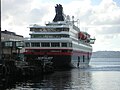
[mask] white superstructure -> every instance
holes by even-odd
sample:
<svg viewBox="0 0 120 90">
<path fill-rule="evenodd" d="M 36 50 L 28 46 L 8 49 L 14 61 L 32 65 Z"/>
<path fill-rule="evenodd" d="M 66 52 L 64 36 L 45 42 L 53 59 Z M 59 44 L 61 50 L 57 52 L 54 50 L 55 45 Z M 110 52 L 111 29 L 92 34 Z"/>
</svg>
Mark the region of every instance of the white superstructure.
<svg viewBox="0 0 120 90">
<path fill-rule="evenodd" d="M 64 56 L 67 57 L 69 65 L 71 63 L 72 63 L 77 66 L 79 64 L 80 65 L 88 65 L 90 57 L 91 57 L 92 50 L 92 46 L 89 44 L 93 44 L 95 40 L 96 39 L 91 39 L 90 35 L 86 32 L 81 31 L 74 23 L 75 22 L 74 20 L 70 21 L 70 19 L 64 19 L 63 21 L 63 17 L 61 16 L 56 14 L 56 15 L 53 21 L 48 23 L 44 26 L 42 26 L 35 24 L 29 27 L 30 29 L 30 35 L 31 37 L 29 39 L 25 40 L 25 49 L 26 55 L 32 53 L 37 56 L 34 58 L 43 57 L 44 55 L 51 56 L 52 56 L 54 60 L 53 61 L 54 63 L 59 62 L 61 62 L 55 59 L 57 59 L 59 58 L 64 59 L 63 55 Z M 58 63 L 54 65 L 56 66 L 57 64 L 59 67 Z M 63 62 L 64 62 L 64 60 L 60 60 Z M 65 61 L 66 63 L 64 64 L 67 64 L 67 61 Z M 56 7 L 60 7 L 59 5 Z M 60 19 L 61 17 L 62 17 L 62 19 Z M 55 58 L 54 57 L 55 55 Z M 59 57 L 60 56 L 62 57 Z M 77 65 L 76 64 L 77 62 Z"/>
</svg>

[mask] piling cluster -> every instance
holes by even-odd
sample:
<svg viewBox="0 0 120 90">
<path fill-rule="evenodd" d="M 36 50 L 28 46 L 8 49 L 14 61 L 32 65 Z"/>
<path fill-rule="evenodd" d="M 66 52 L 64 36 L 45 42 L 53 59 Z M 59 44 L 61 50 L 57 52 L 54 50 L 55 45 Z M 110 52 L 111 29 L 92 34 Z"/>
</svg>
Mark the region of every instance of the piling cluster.
<svg viewBox="0 0 120 90">
<path fill-rule="evenodd" d="M 37 61 L 32 64 L 25 61 L 11 60 L 5 60 L 3 64 L 0 65 L 0 77 L 1 79 L 6 77 L 7 76 L 22 77 L 28 77 L 40 75 L 47 73 L 51 73 L 54 72 L 54 66 L 53 68 L 52 63 L 46 63 L 38 61 Z"/>
</svg>

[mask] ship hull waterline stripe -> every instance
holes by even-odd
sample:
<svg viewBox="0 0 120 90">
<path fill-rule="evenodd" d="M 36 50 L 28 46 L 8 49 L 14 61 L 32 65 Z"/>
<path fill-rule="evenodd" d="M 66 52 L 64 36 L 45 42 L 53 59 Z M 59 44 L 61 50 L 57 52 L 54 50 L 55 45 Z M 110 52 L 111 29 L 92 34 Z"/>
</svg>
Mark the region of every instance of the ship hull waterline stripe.
<svg viewBox="0 0 120 90">
<path fill-rule="evenodd" d="M 28 55 L 26 54 L 31 55 L 65 55 L 65 56 L 67 55 L 72 56 L 70 55 L 78 56 L 85 55 L 85 56 L 93 54 L 89 52 L 82 52 L 74 51 L 72 52 L 24 52 L 25 55 Z"/>
</svg>

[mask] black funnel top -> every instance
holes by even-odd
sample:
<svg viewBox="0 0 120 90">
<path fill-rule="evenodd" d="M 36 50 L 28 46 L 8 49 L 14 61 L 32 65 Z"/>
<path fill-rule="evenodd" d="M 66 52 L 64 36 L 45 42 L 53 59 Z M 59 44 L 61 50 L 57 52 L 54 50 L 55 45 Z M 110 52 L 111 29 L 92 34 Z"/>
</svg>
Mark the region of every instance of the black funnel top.
<svg viewBox="0 0 120 90">
<path fill-rule="evenodd" d="M 63 9 L 62 5 L 58 4 L 60 5 L 57 4 L 55 7 L 56 14 L 53 20 L 55 22 L 60 21 L 64 21 L 63 10 Z"/>
</svg>

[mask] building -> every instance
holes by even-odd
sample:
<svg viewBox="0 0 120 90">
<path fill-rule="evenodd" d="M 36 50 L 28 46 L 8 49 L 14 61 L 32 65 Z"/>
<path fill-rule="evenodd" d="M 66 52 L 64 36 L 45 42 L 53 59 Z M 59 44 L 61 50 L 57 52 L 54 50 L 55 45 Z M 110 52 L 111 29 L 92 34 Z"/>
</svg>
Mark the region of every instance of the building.
<svg viewBox="0 0 120 90">
<path fill-rule="evenodd" d="M 18 54 L 21 52 L 23 45 L 24 47 L 24 41 L 23 43 L 24 39 L 23 36 L 19 35 L 16 34 L 16 33 L 5 30 L 6 31 L 1 31 L 1 35 L 2 49 L 2 58 L 5 59 L 12 59 L 17 58 Z"/>
</svg>

